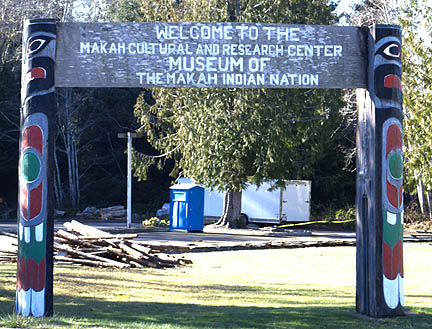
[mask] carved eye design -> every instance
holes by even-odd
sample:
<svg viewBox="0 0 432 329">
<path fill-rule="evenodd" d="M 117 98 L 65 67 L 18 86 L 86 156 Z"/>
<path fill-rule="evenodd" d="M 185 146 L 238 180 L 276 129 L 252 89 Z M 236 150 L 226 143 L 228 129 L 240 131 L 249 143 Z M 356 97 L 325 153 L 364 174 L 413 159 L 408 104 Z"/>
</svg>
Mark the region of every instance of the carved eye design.
<svg viewBox="0 0 432 329">
<path fill-rule="evenodd" d="M 383 52 L 384 54 L 390 57 L 396 58 L 400 58 L 401 54 L 400 47 L 398 44 L 394 43 L 393 43 L 389 45 L 383 50 Z"/>
<path fill-rule="evenodd" d="M 48 40 L 42 39 L 33 39 L 29 44 L 27 48 L 27 52 L 28 54 L 32 54 L 42 49 L 47 41 Z"/>
</svg>

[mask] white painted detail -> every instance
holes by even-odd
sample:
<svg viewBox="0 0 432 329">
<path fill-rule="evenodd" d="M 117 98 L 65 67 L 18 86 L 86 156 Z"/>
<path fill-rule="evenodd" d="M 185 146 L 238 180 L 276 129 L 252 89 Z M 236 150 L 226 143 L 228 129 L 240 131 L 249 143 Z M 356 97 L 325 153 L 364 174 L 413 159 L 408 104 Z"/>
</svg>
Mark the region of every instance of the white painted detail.
<svg viewBox="0 0 432 329">
<path fill-rule="evenodd" d="M 394 309 L 398 306 L 399 298 L 399 281 L 397 277 L 396 278 L 392 280 L 388 279 L 383 274 L 383 289 L 385 301 L 388 307 L 392 309 Z"/>
<path fill-rule="evenodd" d="M 19 292 L 19 305 L 20 309 L 17 311 L 20 311 L 20 314 L 26 316 L 30 315 L 31 305 L 31 289 L 30 289 L 26 291 L 23 289 L 22 288 Z"/>
<path fill-rule="evenodd" d="M 31 293 L 32 293 L 31 302 L 31 312 L 33 316 L 40 317 L 44 315 L 45 309 L 45 288 L 38 292 L 37 292 L 32 289 L 30 289 Z"/>
<path fill-rule="evenodd" d="M 24 239 L 26 243 L 30 243 L 30 237 L 31 233 L 30 231 L 30 227 L 24 227 Z"/>
<path fill-rule="evenodd" d="M 19 233 L 19 240 L 23 240 L 23 226 L 20 222 L 18 225 L 19 231 L 18 229 Z"/>
<path fill-rule="evenodd" d="M 392 225 L 395 225 L 397 220 L 397 214 L 392 213 L 387 211 L 387 222 Z"/>
<path fill-rule="evenodd" d="M 21 314 L 21 295 L 20 290 L 17 289 L 16 292 L 16 312 L 17 314 Z"/>
<path fill-rule="evenodd" d="M 404 278 L 399 275 L 401 274 L 398 274 L 399 288 L 399 295 L 400 303 L 403 307 L 404 305 Z"/>
<path fill-rule="evenodd" d="M 384 296 L 386 303 L 389 308 L 394 309 L 398 306 L 400 300 L 401 306 L 404 306 L 404 279 L 399 272 L 395 279 L 391 280 L 387 279 L 383 274 L 383 284 Z"/>
<path fill-rule="evenodd" d="M 35 238 L 37 242 L 42 242 L 44 238 L 44 226 L 43 221 L 42 223 L 36 226 L 35 227 Z"/>
<path fill-rule="evenodd" d="M 402 210 L 401 215 L 401 222 L 403 226 L 404 223 L 404 210 Z"/>
</svg>

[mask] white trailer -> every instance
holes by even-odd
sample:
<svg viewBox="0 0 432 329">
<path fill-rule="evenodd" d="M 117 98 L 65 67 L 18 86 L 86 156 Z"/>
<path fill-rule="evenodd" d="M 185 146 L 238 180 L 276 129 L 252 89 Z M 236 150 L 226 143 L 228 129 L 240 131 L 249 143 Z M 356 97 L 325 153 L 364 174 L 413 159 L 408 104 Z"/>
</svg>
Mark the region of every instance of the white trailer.
<svg viewBox="0 0 432 329">
<path fill-rule="evenodd" d="M 311 181 L 301 180 L 285 180 L 285 188 L 278 188 L 272 189 L 274 182 L 269 182 L 263 183 L 259 188 L 255 185 L 249 185 L 246 189 L 242 191 L 242 208 L 241 212 L 246 216 L 249 222 L 262 223 L 301 222 L 310 221 L 310 211 Z M 209 219 L 221 217 L 223 211 L 224 197 L 224 193 L 205 188 L 204 207 L 204 217 Z M 178 183 L 192 183 L 191 178 L 180 178 Z"/>
</svg>

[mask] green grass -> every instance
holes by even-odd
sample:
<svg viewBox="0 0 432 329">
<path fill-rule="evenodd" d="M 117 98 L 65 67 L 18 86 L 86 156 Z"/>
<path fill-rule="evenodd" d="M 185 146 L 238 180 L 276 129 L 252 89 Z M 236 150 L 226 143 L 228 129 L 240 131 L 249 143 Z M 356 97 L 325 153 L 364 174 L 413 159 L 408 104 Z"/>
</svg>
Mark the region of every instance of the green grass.
<svg viewBox="0 0 432 329">
<path fill-rule="evenodd" d="M 432 250 L 431 244 L 404 244 L 405 269 L 405 295 L 406 310 L 418 315 L 383 319 L 371 319 L 358 316 L 355 312 L 355 247 L 261 250 L 187 254 L 195 263 L 190 267 L 165 270 L 110 270 L 71 266 L 55 266 L 55 314 L 54 318 L 33 319 L 27 327 L 38 328 L 221 328 L 369 328 L 430 328 L 432 321 L 432 279 L 432 262 L 429 261 Z M 0 264 L 0 327 L 5 326 L 12 313 L 15 295 L 15 264 Z"/>
</svg>

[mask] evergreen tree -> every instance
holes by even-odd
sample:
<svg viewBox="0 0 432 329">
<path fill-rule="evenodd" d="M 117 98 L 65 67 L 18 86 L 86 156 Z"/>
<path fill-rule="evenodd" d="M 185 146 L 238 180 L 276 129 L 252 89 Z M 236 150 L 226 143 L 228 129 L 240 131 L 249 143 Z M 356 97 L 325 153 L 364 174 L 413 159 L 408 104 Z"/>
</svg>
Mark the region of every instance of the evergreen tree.
<svg viewBox="0 0 432 329">
<path fill-rule="evenodd" d="M 429 209 L 429 216 L 432 220 L 432 125 L 432 25 L 432 6 L 425 1 L 410 0 L 404 7 L 401 22 L 403 29 L 403 52 L 404 110 L 405 165 L 407 172 L 405 185 L 411 193 L 417 190 L 422 211 L 426 213 L 426 202 Z"/>
<path fill-rule="evenodd" d="M 283 185 L 283 179 L 301 179 L 310 178 L 319 164 L 332 170 L 339 166 L 333 139 L 342 120 L 338 111 L 343 105 L 342 92 L 338 90 L 282 89 L 183 89 L 154 89 L 154 97 L 158 103 L 150 107 L 145 99 L 148 92 L 141 94 L 135 107 L 135 114 L 142 124 L 142 130 L 155 148 L 165 155 L 176 160 L 175 176 L 179 173 L 207 186 L 227 191 L 224 214 L 217 224 L 233 226 L 240 213 L 241 190 L 249 183 L 259 184 L 266 180 L 274 179 Z M 164 0 L 156 2 L 142 0 L 140 10 L 142 21 L 264 22 L 269 23 L 334 24 L 333 6 L 322 0 L 306 1 L 246 1 L 188 0 L 178 1 Z M 135 162 L 137 174 L 144 178 L 150 164 L 161 161 L 162 157 L 142 157 Z"/>
</svg>

